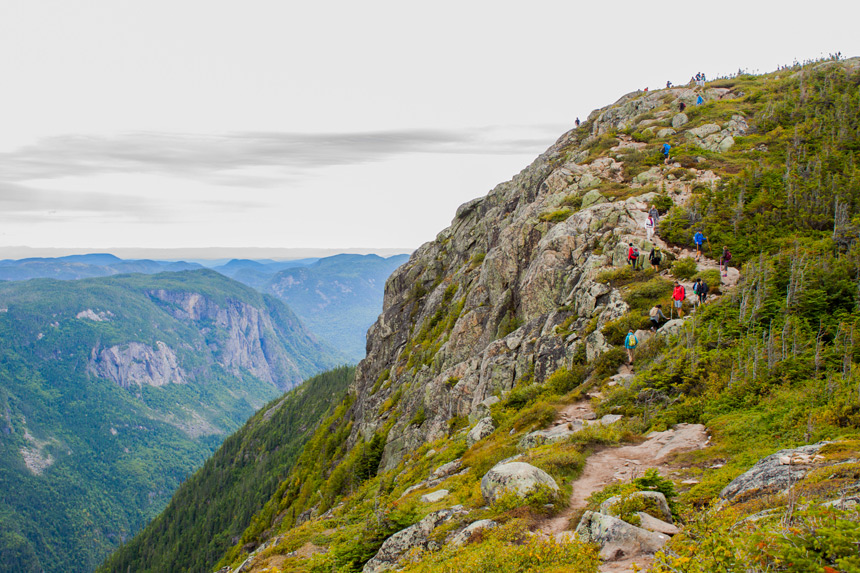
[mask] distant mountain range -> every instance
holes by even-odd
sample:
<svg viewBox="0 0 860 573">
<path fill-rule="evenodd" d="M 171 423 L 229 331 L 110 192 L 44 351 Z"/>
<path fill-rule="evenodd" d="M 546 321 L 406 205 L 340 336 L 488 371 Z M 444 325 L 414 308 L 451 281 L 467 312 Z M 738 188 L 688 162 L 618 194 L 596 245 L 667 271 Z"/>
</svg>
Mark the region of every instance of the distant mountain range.
<svg viewBox="0 0 860 573">
<path fill-rule="evenodd" d="M 282 261 L 267 259 L 232 259 L 211 269 L 262 292 L 274 295 L 288 305 L 313 333 L 342 352 L 350 360 L 356 362 L 365 356 L 365 333 L 381 312 L 386 278 L 399 266 L 408 260 L 408 255 L 396 255 L 386 258 L 372 254 L 341 254 L 323 258 L 314 257 Z M 0 281 L 19 281 L 37 278 L 51 278 L 59 280 L 73 280 L 131 273 L 154 274 L 162 272 L 201 269 L 206 261 L 125 260 L 111 254 L 95 253 L 51 258 L 32 258 L 0 261 Z"/>
<path fill-rule="evenodd" d="M 131 273 L 155 274 L 159 272 L 191 270 L 203 268 L 200 263 L 158 261 L 146 259 L 134 260 L 123 260 L 111 254 L 97 253 L 82 255 L 73 255 L 55 258 L 31 258 L 12 260 L 0 260 L 0 281 L 17 281 L 35 278 L 51 278 L 59 280 L 71 280 Z"/>
</svg>

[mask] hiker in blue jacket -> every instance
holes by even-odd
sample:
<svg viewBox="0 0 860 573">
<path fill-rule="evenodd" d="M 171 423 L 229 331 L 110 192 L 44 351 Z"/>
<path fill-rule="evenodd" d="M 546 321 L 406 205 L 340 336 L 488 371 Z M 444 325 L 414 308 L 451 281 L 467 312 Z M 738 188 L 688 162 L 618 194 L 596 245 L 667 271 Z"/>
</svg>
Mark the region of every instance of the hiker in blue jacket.
<svg viewBox="0 0 860 573">
<path fill-rule="evenodd" d="M 664 157 L 664 163 L 668 163 L 669 159 L 669 154 L 671 147 L 668 143 L 664 143 L 661 150 Z"/>
<path fill-rule="evenodd" d="M 699 95 L 698 96 L 696 102 L 697 105 L 700 105 L 704 103 L 704 100 L 701 94 Z"/>
<path fill-rule="evenodd" d="M 708 239 L 704 236 L 701 231 L 697 231 L 693 237 L 694 242 L 696 246 L 696 253 L 695 260 L 698 261 L 702 254 L 702 247 L 703 243 Z"/>
</svg>

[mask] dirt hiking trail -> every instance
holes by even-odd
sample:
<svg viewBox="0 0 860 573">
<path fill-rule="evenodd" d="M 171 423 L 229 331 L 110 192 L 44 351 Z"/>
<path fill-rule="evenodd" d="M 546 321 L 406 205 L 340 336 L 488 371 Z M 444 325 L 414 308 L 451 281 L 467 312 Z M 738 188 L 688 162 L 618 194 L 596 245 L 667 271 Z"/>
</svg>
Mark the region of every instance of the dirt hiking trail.
<svg viewBox="0 0 860 573">
<path fill-rule="evenodd" d="M 674 454 L 698 450 L 708 445 L 710 439 L 703 424 L 679 424 L 670 430 L 650 433 L 642 443 L 602 449 L 588 457 L 583 472 L 573 483 L 569 507 L 560 514 L 542 523 L 539 528 L 540 533 L 560 540 L 571 535 L 577 524 L 569 522 L 572 517 L 586 507 L 588 497 L 612 483 L 629 481 L 644 474 L 646 469 L 655 468 L 664 476 L 680 467 L 673 462 Z M 592 420 L 596 418 L 588 399 L 567 406 L 561 410 L 554 425 L 567 424 L 576 420 Z M 633 570 L 630 565 L 635 562 L 641 567 L 651 561 L 650 557 L 638 556 L 634 559 L 603 563 L 600 569 L 601 573 L 619 573 Z"/>
</svg>

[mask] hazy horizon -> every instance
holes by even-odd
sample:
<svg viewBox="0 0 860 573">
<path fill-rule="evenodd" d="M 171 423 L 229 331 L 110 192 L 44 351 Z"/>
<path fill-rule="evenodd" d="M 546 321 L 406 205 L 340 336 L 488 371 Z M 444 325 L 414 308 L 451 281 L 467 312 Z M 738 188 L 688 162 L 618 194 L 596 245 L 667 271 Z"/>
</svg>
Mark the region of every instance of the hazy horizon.
<svg viewBox="0 0 860 573">
<path fill-rule="evenodd" d="M 130 248 L 98 248 L 94 249 L 66 247 L 38 248 L 23 246 L 0 247 L 0 260 L 16 260 L 32 258 L 55 258 L 74 255 L 109 254 L 125 259 L 149 259 L 167 261 L 213 261 L 239 259 L 261 260 L 268 259 L 279 261 L 309 258 L 323 258 L 340 254 L 377 255 L 386 258 L 402 254 L 411 254 L 416 248 L 365 248 L 359 247 L 339 248 L 318 248 L 312 247 L 294 248 L 252 247 Z"/>
</svg>

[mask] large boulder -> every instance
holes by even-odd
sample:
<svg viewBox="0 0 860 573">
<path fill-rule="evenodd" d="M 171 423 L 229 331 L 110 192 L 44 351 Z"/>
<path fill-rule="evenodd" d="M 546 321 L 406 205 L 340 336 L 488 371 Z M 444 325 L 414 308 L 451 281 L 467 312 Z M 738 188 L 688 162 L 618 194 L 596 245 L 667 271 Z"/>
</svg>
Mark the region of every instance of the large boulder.
<svg viewBox="0 0 860 573">
<path fill-rule="evenodd" d="M 565 441 L 571 436 L 582 429 L 584 425 L 583 420 L 574 420 L 568 425 L 559 425 L 546 430 L 540 430 L 528 433 L 519 440 L 518 449 L 523 451 L 549 443 L 556 443 Z"/>
<path fill-rule="evenodd" d="M 450 544 L 457 546 L 462 546 L 476 533 L 481 530 L 494 528 L 498 526 L 497 522 L 487 519 L 475 521 L 459 532 L 451 539 Z"/>
<path fill-rule="evenodd" d="M 617 515 L 618 506 L 624 499 L 641 499 L 644 504 L 644 512 L 664 521 L 671 523 L 673 519 L 668 503 L 665 497 L 661 492 L 653 491 L 637 491 L 624 496 L 613 496 L 607 499 L 600 505 L 599 512 L 605 515 Z"/>
<path fill-rule="evenodd" d="M 636 512 L 640 520 L 639 527 L 654 532 L 672 536 L 679 533 L 679 528 L 673 524 L 662 520 L 644 512 Z"/>
<path fill-rule="evenodd" d="M 437 468 L 431 475 L 431 479 L 440 479 L 448 477 L 460 471 L 462 466 L 462 462 L 460 458 L 458 458 Z"/>
<path fill-rule="evenodd" d="M 720 497 L 727 500 L 741 500 L 782 490 L 804 478 L 813 465 L 822 458 L 816 458 L 816 454 L 826 442 L 819 443 L 792 449 L 781 450 L 760 460 L 752 468 L 729 483 L 720 493 Z"/>
<path fill-rule="evenodd" d="M 491 504 L 506 492 L 512 492 L 519 496 L 524 496 L 541 486 L 545 486 L 557 492 L 559 488 L 554 479 L 543 470 L 524 462 L 499 463 L 486 473 L 481 481 L 481 492 L 486 502 Z"/>
<path fill-rule="evenodd" d="M 643 185 L 654 184 L 658 182 L 662 179 L 662 170 L 660 166 L 654 166 L 648 170 L 640 173 L 633 178 L 633 182 Z"/>
<path fill-rule="evenodd" d="M 689 121 L 689 119 L 687 115 L 683 113 L 677 113 L 672 119 L 671 123 L 673 128 L 678 129 Z"/>
<path fill-rule="evenodd" d="M 417 523 L 392 535 L 382 545 L 374 557 L 369 560 L 362 569 L 363 573 L 378 573 L 395 569 L 400 558 L 408 551 L 413 548 L 428 549 L 438 549 L 437 545 L 428 538 L 435 528 L 459 515 L 469 513 L 459 505 L 451 508 L 437 511 L 430 514 Z"/>
<path fill-rule="evenodd" d="M 585 511 L 576 529 L 576 533 L 582 541 L 599 544 L 601 548 L 600 555 L 604 561 L 613 561 L 643 555 L 650 555 L 655 553 L 664 546 L 669 539 L 668 535 L 649 531 L 625 522 L 615 517 L 591 511 Z"/>
<path fill-rule="evenodd" d="M 495 425 L 491 417 L 485 417 L 478 421 L 478 422 L 469 432 L 467 436 L 467 445 L 470 446 L 492 434 L 495 430 Z"/>
<path fill-rule="evenodd" d="M 721 127 L 717 124 L 711 123 L 702 125 L 696 128 L 691 129 L 685 134 L 689 138 L 704 138 L 711 134 L 721 132 Z"/>
<path fill-rule="evenodd" d="M 439 501 L 443 499 L 449 495 L 449 490 L 445 489 L 441 489 L 421 496 L 420 501 L 423 503 L 434 503 Z"/>
<path fill-rule="evenodd" d="M 682 318 L 683 319 L 673 319 L 668 321 L 664 324 L 658 329 L 657 334 L 665 336 L 670 336 L 677 335 L 682 329 L 686 320 Z"/>
</svg>

